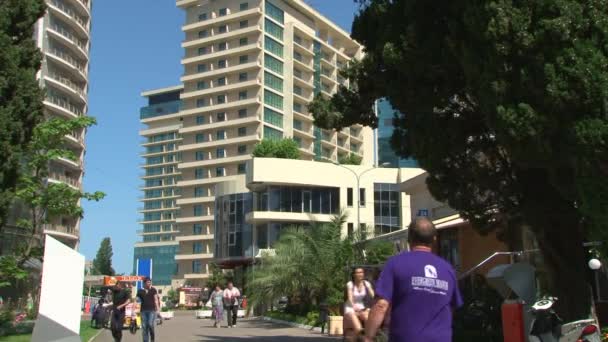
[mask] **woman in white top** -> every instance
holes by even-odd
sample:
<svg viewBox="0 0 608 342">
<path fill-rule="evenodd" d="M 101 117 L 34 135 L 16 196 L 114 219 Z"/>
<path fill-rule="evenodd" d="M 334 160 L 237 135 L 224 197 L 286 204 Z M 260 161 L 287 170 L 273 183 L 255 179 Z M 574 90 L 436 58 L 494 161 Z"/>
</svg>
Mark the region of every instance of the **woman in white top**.
<svg viewBox="0 0 608 342">
<path fill-rule="evenodd" d="M 346 286 L 347 296 L 347 300 L 345 304 L 344 311 L 345 321 L 351 329 L 345 329 L 348 331 L 354 331 L 356 335 L 362 331 L 362 327 L 365 323 L 367 321 L 370 309 L 369 303 L 366 303 L 366 299 L 373 299 L 375 294 L 371 285 L 365 278 L 365 273 L 363 268 L 354 268 L 352 275 L 352 281 L 349 281 Z M 357 337 L 348 335 L 354 335 L 347 332 L 346 335 L 347 340 L 352 340 Z"/>
</svg>

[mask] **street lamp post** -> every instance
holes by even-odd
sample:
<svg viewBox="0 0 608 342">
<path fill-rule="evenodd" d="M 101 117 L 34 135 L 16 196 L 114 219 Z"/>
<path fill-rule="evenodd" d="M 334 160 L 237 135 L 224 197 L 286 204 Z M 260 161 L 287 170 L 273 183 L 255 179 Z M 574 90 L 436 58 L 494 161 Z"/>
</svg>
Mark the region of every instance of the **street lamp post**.
<svg viewBox="0 0 608 342">
<path fill-rule="evenodd" d="M 360 213 L 361 201 L 360 194 L 361 196 L 360 189 L 360 179 L 364 174 L 377 168 L 376 166 L 373 167 L 366 170 L 365 170 L 359 174 L 358 174 L 353 170 L 341 164 L 334 162 L 331 163 L 335 165 L 343 168 L 349 171 L 354 175 L 356 179 L 357 199 L 357 229 L 359 230 L 361 229 L 360 224 Z M 390 166 L 390 163 L 382 163 L 382 164 L 378 166 L 381 166 L 383 167 Z"/>
</svg>

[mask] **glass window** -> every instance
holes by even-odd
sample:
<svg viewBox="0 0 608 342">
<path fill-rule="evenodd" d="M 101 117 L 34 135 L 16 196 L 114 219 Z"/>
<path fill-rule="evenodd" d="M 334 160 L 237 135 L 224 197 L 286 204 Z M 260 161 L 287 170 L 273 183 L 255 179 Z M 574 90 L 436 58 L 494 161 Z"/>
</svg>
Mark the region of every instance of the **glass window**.
<svg viewBox="0 0 608 342">
<path fill-rule="evenodd" d="M 228 13 L 228 9 L 226 8 L 222 8 L 220 9 L 219 10 L 219 16 L 226 16 Z"/>
<path fill-rule="evenodd" d="M 249 8 L 249 3 L 245 2 L 246 3 L 241 3 L 239 7 L 239 8 L 241 11 L 246 10 Z"/>
<path fill-rule="evenodd" d="M 267 54 L 266 53 L 264 59 L 265 67 L 268 69 L 278 74 L 282 75 L 283 73 L 283 62 Z"/>
<path fill-rule="evenodd" d="M 227 49 L 227 42 L 222 42 L 218 44 L 218 49 L 219 51 L 223 51 Z"/>
<path fill-rule="evenodd" d="M 224 130 L 218 130 L 216 133 L 216 140 L 224 140 L 226 136 L 226 134 Z"/>
<path fill-rule="evenodd" d="M 217 85 L 215 86 L 225 86 L 226 84 L 226 78 L 224 77 L 222 77 L 217 79 Z"/>
<path fill-rule="evenodd" d="M 201 273 L 202 267 L 202 262 L 199 260 L 193 260 L 192 263 L 192 273 Z"/>
<path fill-rule="evenodd" d="M 267 15 L 278 22 L 282 24 L 284 23 L 284 14 L 283 10 L 267 1 L 266 2 L 265 11 L 266 15 Z"/>
<path fill-rule="evenodd" d="M 348 229 L 347 227 L 347 233 L 349 237 L 352 237 L 354 233 L 354 224 L 349 222 L 347 225 Z"/>
<path fill-rule="evenodd" d="M 247 109 L 240 109 L 238 112 L 238 114 L 239 118 L 243 118 L 247 117 Z"/>
<path fill-rule="evenodd" d="M 238 130 L 238 136 L 241 137 L 246 136 L 247 134 L 247 128 L 245 127 L 239 127 Z"/>
<path fill-rule="evenodd" d="M 244 46 L 248 44 L 248 38 L 246 37 L 242 38 L 240 38 L 239 42 L 239 46 Z"/>
<path fill-rule="evenodd" d="M 200 38 L 204 38 L 208 37 L 209 33 L 208 30 L 203 30 L 198 32 L 198 37 Z"/>
<path fill-rule="evenodd" d="M 223 148 L 217 148 L 216 151 L 216 158 L 224 158 L 225 156 L 225 149 Z"/>
<path fill-rule="evenodd" d="M 257 237 L 257 245 L 259 249 L 264 249 L 268 248 L 268 228 L 266 224 L 256 225 Z"/>
<path fill-rule="evenodd" d="M 203 168 L 198 168 L 196 169 L 195 170 L 195 179 L 201 179 L 206 178 L 205 172 Z"/>
<path fill-rule="evenodd" d="M 200 13 L 198 17 L 199 21 L 203 21 L 208 19 L 208 14 L 206 13 Z"/>
<path fill-rule="evenodd" d="M 218 95 L 217 98 L 217 104 L 222 104 L 226 103 L 226 95 Z"/>
<path fill-rule="evenodd" d="M 303 61 L 302 55 L 298 52 L 294 51 L 293 55 L 294 59 L 295 59 L 301 62 Z"/>
<path fill-rule="evenodd" d="M 207 70 L 207 65 L 205 64 L 198 64 L 197 67 L 197 72 L 201 73 L 202 72 L 206 72 Z"/>
<path fill-rule="evenodd" d="M 294 93 L 298 95 L 302 96 L 302 88 L 298 86 L 294 86 L 293 89 Z"/>
<path fill-rule="evenodd" d="M 304 45 L 301 43 L 303 43 L 302 38 L 299 36 L 294 34 L 294 42 L 300 45 Z"/>
<path fill-rule="evenodd" d="M 264 138 L 274 140 L 279 140 L 283 138 L 283 133 L 280 131 L 265 125 L 264 126 Z"/>
<path fill-rule="evenodd" d="M 302 104 L 298 103 L 294 103 L 293 108 L 294 111 L 299 113 L 303 113 L 303 109 Z"/>
<path fill-rule="evenodd" d="M 208 47 L 200 47 L 198 50 L 198 55 L 203 55 L 208 53 Z"/>
<path fill-rule="evenodd" d="M 203 151 L 196 151 L 195 153 L 195 157 L 196 161 L 201 161 L 205 159 L 205 152 Z"/>
<path fill-rule="evenodd" d="M 193 245 L 193 254 L 197 254 L 202 253 L 203 249 L 203 244 L 200 242 L 194 242 Z M 200 273 L 200 270 L 199 271 Z"/>
<path fill-rule="evenodd" d="M 238 145 L 238 149 L 237 147 L 238 153 L 239 155 L 243 155 L 247 153 L 247 146 L 245 145 Z"/>
<path fill-rule="evenodd" d="M 203 230 L 202 224 L 194 224 L 193 227 L 193 233 L 194 235 L 198 235 L 202 234 L 202 228 Z"/>
<path fill-rule="evenodd" d="M 200 205 L 194 205 L 193 208 L 193 216 L 203 216 L 203 206 L 199 204 Z"/>
<path fill-rule="evenodd" d="M 241 91 L 240 93 L 239 91 L 238 98 L 240 100 L 246 100 L 248 97 L 248 92 L 246 91 Z"/>
<path fill-rule="evenodd" d="M 353 205 L 353 188 L 347 188 L 347 206 L 352 207 Z"/>
<path fill-rule="evenodd" d="M 217 167 L 216 170 L 216 175 L 217 177 L 221 177 L 225 175 L 225 168 L 223 167 Z"/>
<path fill-rule="evenodd" d="M 268 19 L 265 19 L 265 32 L 278 39 L 282 41 L 283 39 L 283 28 Z"/>
<path fill-rule="evenodd" d="M 359 191 L 359 205 L 363 207 L 365 206 L 365 188 L 360 188 Z"/>
<path fill-rule="evenodd" d="M 240 21 L 239 26 L 241 29 L 244 28 L 248 27 L 249 26 L 248 24 L 248 20 L 242 20 L 244 21 Z"/>
<path fill-rule="evenodd" d="M 270 52 L 277 56 L 282 57 L 283 57 L 283 45 L 268 36 L 265 36 L 265 38 L 264 42 L 266 51 Z"/>
<path fill-rule="evenodd" d="M 202 116 L 197 116 L 196 119 L 196 124 L 199 125 L 205 124 L 205 117 L 201 115 Z"/>
<path fill-rule="evenodd" d="M 206 100 L 204 99 L 197 99 L 196 101 L 196 105 L 198 108 L 206 106 Z"/>
<path fill-rule="evenodd" d="M 226 117 L 225 112 L 220 112 L 216 113 L 216 118 L 217 122 L 221 122 L 226 120 Z"/>
<path fill-rule="evenodd" d="M 219 26 L 218 31 L 221 35 L 221 33 L 226 33 L 227 31 L 227 26 L 225 25 L 221 25 L 222 26 Z"/>
<path fill-rule="evenodd" d="M 303 131 L 303 125 L 302 121 L 295 119 L 293 121 L 293 128 L 298 130 Z"/>
<path fill-rule="evenodd" d="M 204 81 L 201 81 L 197 82 L 197 88 L 198 90 L 207 89 L 208 87 L 208 83 Z"/>
<path fill-rule="evenodd" d="M 283 115 L 269 108 L 265 107 L 264 108 L 264 121 L 275 126 L 283 128 Z"/>
<path fill-rule="evenodd" d="M 240 174 L 245 174 L 246 172 L 246 163 L 240 163 L 239 165 L 238 163 L 237 169 L 237 173 Z"/>
<path fill-rule="evenodd" d="M 264 73 L 264 77 L 265 85 L 271 88 L 282 92 L 283 90 L 283 80 L 280 78 L 270 73 L 265 71 Z"/>
<path fill-rule="evenodd" d="M 283 108 L 283 97 L 279 95 L 269 91 L 265 90 L 264 93 L 264 103 L 268 105 L 276 108 L 282 110 Z"/>
<path fill-rule="evenodd" d="M 219 60 L 217 66 L 218 64 L 218 68 L 226 68 L 227 64 L 226 60 Z"/>
<path fill-rule="evenodd" d="M 294 76 L 301 79 L 303 78 L 302 73 L 302 71 L 298 69 L 294 69 Z"/>
<path fill-rule="evenodd" d="M 249 58 L 248 57 L 250 56 L 246 55 L 241 55 L 243 56 L 239 56 L 239 64 L 243 64 L 248 62 Z"/>
</svg>

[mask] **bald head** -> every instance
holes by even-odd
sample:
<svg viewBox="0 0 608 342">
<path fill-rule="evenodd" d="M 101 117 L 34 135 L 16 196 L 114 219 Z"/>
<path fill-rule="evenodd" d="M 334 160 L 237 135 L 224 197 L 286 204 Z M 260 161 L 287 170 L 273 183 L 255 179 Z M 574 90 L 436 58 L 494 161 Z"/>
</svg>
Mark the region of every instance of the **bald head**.
<svg viewBox="0 0 608 342">
<path fill-rule="evenodd" d="M 413 220 L 410 224 L 408 228 L 408 241 L 411 246 L 424 246 L 431 247 L 434 242 L 437 233 L 434 225 L 428 218 L 424 217 L 420 217 Z"/>
</svg>

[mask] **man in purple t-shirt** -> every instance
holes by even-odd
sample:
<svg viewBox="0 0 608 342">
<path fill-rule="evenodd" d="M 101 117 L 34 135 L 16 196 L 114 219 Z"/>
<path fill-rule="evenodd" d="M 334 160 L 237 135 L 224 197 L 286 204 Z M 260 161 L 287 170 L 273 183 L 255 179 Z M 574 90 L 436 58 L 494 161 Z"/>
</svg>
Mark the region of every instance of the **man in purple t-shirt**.
<svg viewBox="0 0 608 342">
<path fill-rule="evenodd" d="M 432 253 L 432 246 L 436 239 L 436 229 L 431 221 L 425 218 L 417 218 L 410 225 L 408 229 L 408 241 L 411 251 L 391 257 L 386 264 L 376 285 L 377 302 L 373 307 L 365 329 L 366 333 L 365 341 L 372 341 L 384 319 L 389 307 L 391 308 L 390 327 L 390 342 L 452 342 L 452 311 L 463 304 L 457 285 L 457 281 L 454 270 L 448 262 Z"/>
</svg>

